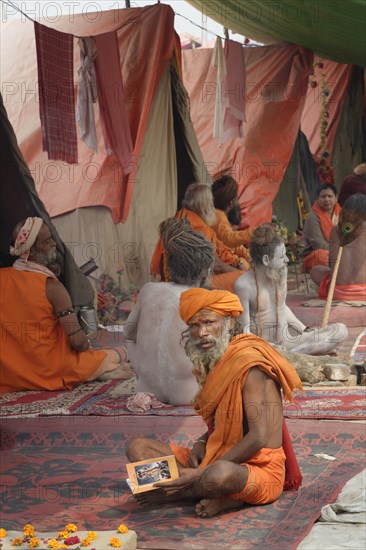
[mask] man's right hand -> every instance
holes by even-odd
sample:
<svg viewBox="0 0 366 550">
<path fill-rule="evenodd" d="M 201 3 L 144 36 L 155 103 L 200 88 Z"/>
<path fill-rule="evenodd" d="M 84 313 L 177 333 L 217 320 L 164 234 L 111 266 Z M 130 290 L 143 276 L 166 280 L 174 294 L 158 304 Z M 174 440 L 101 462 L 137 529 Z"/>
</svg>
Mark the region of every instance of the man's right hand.
<svg viewBox="0 0 366 550">
<path fill-rule="evenodd" d="M 190 454 L 188 458 L 188 466 L 192 468 L 197 468 L 201 463 L 202 462 L 205 455 L 206 449 L 206 444 L 204 441 L 200 440 L 195 443 Z"/>
</svg>

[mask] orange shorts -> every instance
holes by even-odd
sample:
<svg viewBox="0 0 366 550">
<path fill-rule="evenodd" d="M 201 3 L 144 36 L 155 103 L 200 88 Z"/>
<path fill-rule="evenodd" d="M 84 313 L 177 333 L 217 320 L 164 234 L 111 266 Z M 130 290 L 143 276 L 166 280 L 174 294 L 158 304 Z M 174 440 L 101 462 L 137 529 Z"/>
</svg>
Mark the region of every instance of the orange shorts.
<svg viewBox="0 0 366 550">
<path fill-rule="evenodd" d="M 270 503 L 278 499 L 282 493 L 285 479 L 285 463 L 286 457 L 282 447 L 276 449 L 268 448 L 263 448 L 247 462 L 240 465 L 247 467 L 248 473 L 248 479 L 245 487 L 240 493 L 228 494 L 227 497 L 236 500 L 240 500 L 246 503 L 258 505 Z M 170 444 L 177 461 L 186 468 L 191 449 Z"/>
</svg>

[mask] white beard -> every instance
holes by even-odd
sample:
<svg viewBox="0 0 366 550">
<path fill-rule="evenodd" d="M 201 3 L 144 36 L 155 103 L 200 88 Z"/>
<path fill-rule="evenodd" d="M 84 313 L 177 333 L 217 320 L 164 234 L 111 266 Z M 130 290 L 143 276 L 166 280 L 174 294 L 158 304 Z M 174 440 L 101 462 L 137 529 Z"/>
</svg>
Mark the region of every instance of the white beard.
<svg viewBox="0 0 366 550">
<path fill-rule="evenodd" d="M 284 266 L 280 269 L 275 268 L 270 266 L 267 266 L 265 272 L 266 275 L 268 279 L 272 281 L 275 285 L 276 286 L 283 286 L 284 282 L 285 284 L 287 280 L 287 266 Z"/>
<path fill-rule="evenodd" d="M 199 387 L 199 391 L 193 401 L 194 402 L 200 393 L 204 385 L 208 375 L 221 360 L 232 338 L 231 331 L 226 323 L 225 327 L 221 335 L 218 337 L 209 336 L 203 340 L 206 342 L 214 342 L 215 346 L 207 350 L 199 348 L 199 344 L 204 342 L 199 339 L 194 339 L 189 336 L 184 346 L 187 355 L 193 364 L 192 372 L 196 379 Z"/>
</svg>

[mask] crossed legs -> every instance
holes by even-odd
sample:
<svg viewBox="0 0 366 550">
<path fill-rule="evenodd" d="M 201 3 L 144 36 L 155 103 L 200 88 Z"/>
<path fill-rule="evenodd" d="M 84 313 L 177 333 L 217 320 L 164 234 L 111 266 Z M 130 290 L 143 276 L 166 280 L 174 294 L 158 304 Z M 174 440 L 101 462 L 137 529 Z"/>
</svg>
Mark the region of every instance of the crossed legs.
<svg viewBox="0 0 366 550">
<path fill-rule="evenodd" d="M 195 509 L 197 514 L 203 517 L 216 514 L 224 510 L 240 507 L 244 505 L 243 501 L 230 499 L 225 495 L 242 492 L 247 482 L 248 472 L 246 467 L 226 461 L 218 461 L 208 466 L 197 469 L 187 468 L 178 462 L 177 463 L 182 482 L 181 487 L 170 490 L 158 489 L 136 495 L 138 502 L 144 505 L 158 504 L 163 502 L 184 501 L 182 500 L 197 502 Z M 126 452 L 128 459 L 132 462 L 160 457 L 172 454 L 172 450 L 168 444 L 156 440 L 141 438 L 136 438 L 129 443 Z"/>
</svg>

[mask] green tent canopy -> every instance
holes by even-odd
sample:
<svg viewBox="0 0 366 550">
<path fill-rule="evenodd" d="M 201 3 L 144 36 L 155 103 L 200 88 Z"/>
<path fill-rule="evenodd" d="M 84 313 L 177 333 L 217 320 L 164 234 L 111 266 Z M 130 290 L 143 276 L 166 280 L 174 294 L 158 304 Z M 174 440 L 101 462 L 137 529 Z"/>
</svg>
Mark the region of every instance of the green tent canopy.
<svg viewBox="0 0 366 550">
<path fill-rule="evenodd" d="M 268 44 L 275 41 L 288 42 L 303 46 L 312 50 L 320 56 L 340 63 L 366 66 L 366 0 L 186 0 L 194 7 L 200 11 L 203 15 L 211 18 L 230 30 L 260 42 Z"/>
</svg>

